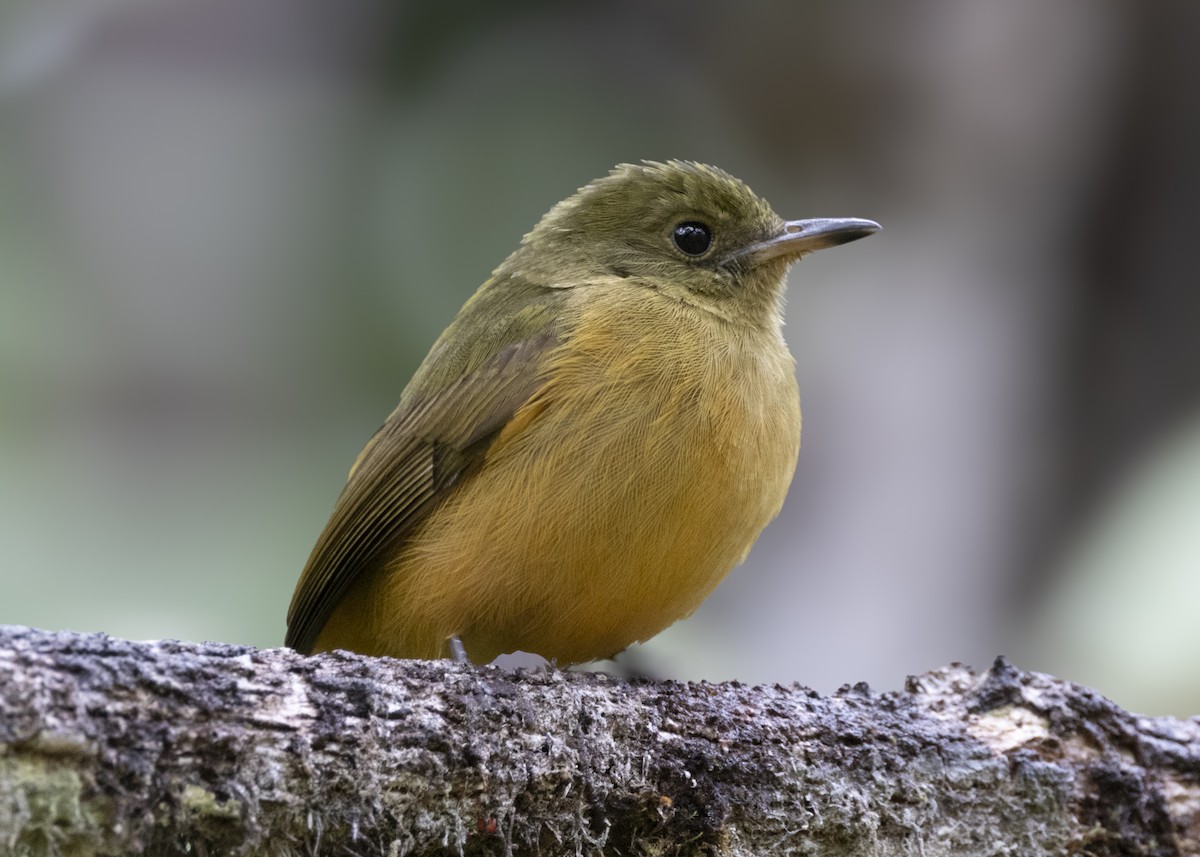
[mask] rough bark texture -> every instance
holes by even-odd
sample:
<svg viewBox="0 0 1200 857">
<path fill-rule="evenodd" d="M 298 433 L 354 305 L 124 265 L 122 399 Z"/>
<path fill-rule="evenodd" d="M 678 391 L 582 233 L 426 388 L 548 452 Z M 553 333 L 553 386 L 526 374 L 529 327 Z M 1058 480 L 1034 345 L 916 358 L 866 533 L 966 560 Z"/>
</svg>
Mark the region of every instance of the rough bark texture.
<svg viewBox="0 0 1200 857">
<path fill-rule="evenodd" d="M 1200 855 L 1200 721 L 1131 716 L 1092 691 L 998 662 L 982 676 L 958 665 L 909 680 L 905 692 L 878 695 L 859 685 L 826 698 L 799 687 L 626 682 L 602 675 L 556 672 L 526 673 L 335 654 L 316 657 L 218 644 L 136 643 L 107 637 L 0 626 L 0 854 L 268 854 L 630 854 L 1015 855 Z"/>
</svg>

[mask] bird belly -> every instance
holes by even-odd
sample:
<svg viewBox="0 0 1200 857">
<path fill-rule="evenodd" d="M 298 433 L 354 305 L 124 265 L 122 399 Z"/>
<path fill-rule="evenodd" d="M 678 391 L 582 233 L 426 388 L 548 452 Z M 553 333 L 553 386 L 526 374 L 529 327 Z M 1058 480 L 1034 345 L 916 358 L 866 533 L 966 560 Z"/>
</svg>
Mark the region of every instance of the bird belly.
<svg viewBox="0 0 1200 857">
<path fill-rule="evenodd" d="M 644 305 L 624 313 L 610 305 L 595 320 L 582 319 L 577 333 L 551 358 L 546 383 L 518 412 L 493 445 L 483 463 L 422 524 L 395 559 L 346 599 L 360 615 L 358 650 L 412 657 L 445 656 L 447 637 L 458 634 L 475 662 L 514 650 L 534 652 L 564 664 L 611 656 L 691 613 L 747 551 L 763 527 L 778 513 L 793 472 L 799 443 L 800 416 L 792 360 L 779 337 L 733 339 L 688 307 L 666 307 L 673 317 L 646 319 Z"/>
</svg>

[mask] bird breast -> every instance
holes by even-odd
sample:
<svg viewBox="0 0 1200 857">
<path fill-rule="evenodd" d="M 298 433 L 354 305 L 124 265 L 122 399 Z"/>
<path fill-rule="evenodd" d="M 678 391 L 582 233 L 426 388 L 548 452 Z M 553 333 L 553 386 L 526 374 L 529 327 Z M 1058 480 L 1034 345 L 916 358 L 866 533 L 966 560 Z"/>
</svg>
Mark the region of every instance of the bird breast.
<svg viewBox="0 0 1200 857">
<path fill-rule="evenodd" d="M 492 446 L 477 477 L 466 481 L 422 529 L 406 556 L 407 577 L 432 575 L 422 592 L 438 592 L 444 604 L 432 608 L 459 623 L 441 630 L 461 635 L 473 659 L 520 648 L 568 663 L 606 657 L 690 614 L 747 551 L 763 527 L 778 513 L 792 477 L 799 445 L 800 417 L 793 362 L 777 330 L 729 330 L 728 323 L 692 306 L 630 288 L 580 297 L 578 320 L 544 366 L 545 383 L 521 409 Z"/>
</svg>

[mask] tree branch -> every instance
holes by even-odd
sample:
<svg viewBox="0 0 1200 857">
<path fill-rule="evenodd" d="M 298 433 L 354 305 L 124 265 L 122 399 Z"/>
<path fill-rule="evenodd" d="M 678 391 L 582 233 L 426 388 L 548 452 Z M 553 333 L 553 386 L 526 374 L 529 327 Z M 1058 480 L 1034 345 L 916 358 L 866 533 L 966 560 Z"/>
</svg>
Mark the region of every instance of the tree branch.
<svg viewBox="0 0 1200 857">
<path fill-rule="evenodd" d="M 316 657 L 218 644 L 134 643 L 99 635 L 43 632 L 0 625 L 0 854 L 640 854 L 1005 855 L 1200 855 L 1200 721 L 1131 716 L 1092 691 L 998 661 L 981 677 L 958 665 L 909 680 L 905 692 L 877 695 L 860 685 L 825 698 L 799 687 L 628 682 L 593 673 L 516 673 L 437 662 L 407 662 L 338 653 Z"/>
</svg>

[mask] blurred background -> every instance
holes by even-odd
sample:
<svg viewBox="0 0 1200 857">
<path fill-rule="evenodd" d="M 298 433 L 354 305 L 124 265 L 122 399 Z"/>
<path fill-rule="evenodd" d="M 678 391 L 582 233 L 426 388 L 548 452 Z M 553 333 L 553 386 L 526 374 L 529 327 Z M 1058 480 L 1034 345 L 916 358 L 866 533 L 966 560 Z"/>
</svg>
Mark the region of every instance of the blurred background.
<svg viewBox="0 0 1200 857">
<path fill-rule="evenodd" d="M 664 677 L 801 682 L 826 692 L 847 681 L 896 689 L 906 676 L 956 660 L 986 668 L 996 654 L 1093 686 L 1128 707 L 1148 713 L 1200 714 L 1200 284 L 1194 259 L 1200 182 L 1200 3 L 913 0 L 891 3 L 442 3 L 362 0 L 9 0 L 0 5 L 0 623 L 278 646 L 293 585 L 358 450 L 393 407 L 411 371 L 463 301 L 549 206 L 620 161 L 680 157 L 714 163 L 744 179 L 786 217 L 861 216 L 885 225 L 872 239 L 810 257 L 791 271 L 786 333 L 797 358 L 805 415 L 804 444 L 789 501 L 748 558 L 695 615 L 639 649 L 637 664 Z"/>
</svg>

